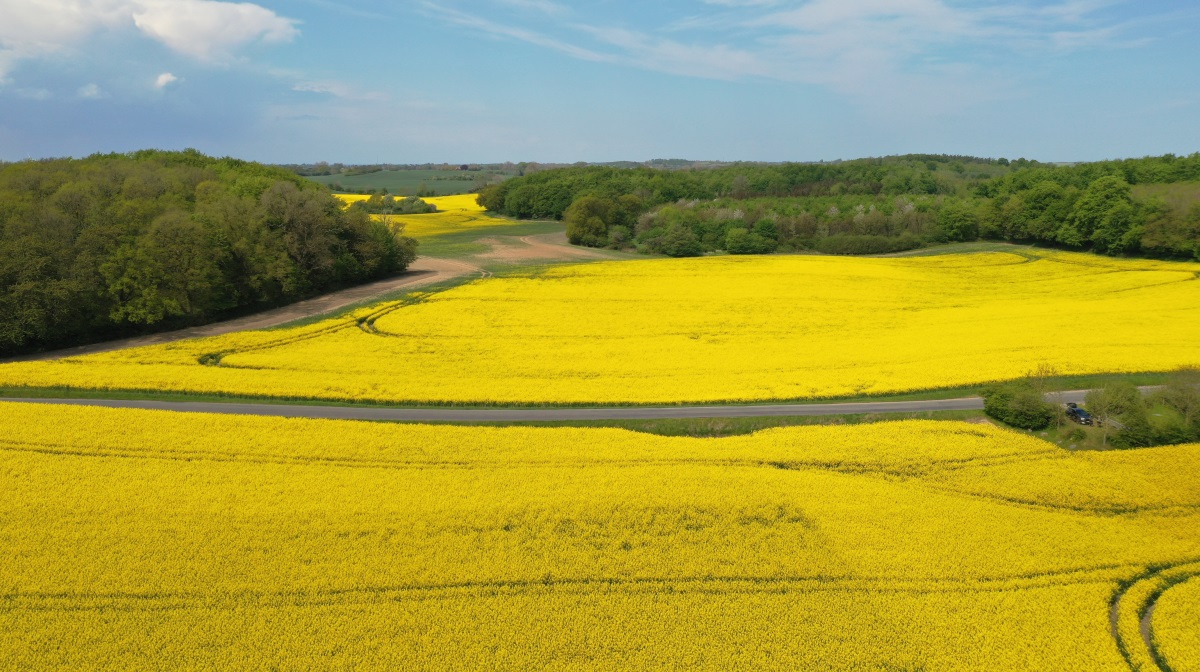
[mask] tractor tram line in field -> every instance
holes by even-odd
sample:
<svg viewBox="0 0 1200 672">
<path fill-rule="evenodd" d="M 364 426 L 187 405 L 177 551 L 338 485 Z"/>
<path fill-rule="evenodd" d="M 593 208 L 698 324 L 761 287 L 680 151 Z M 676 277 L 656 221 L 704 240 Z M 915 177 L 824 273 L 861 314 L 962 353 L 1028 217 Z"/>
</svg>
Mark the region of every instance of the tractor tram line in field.
<svg viewBox="0 0 1200 672">
<path fill-rule="evenodd" d="M 1174 669 L 1164 655 L 1155 636 L 1153 617 L 1160 598 L 1174 587 L 1200 576 L 1200 559 L 1151 567 L 1129 581 L 1123 582 L 1113 596 L 1110 612 L 1110 622 L 1112 635 L 1122 655 L 1133 671 L 1158 670 L 1170 672 Z"/>
</svg>

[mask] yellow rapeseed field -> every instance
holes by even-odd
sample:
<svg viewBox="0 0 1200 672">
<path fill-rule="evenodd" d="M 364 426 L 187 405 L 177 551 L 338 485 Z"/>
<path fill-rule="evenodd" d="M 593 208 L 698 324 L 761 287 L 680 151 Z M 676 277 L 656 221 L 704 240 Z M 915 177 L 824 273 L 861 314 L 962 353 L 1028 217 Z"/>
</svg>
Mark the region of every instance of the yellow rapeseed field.
<svg viewBox="0 0 1200 672">
<path fill-rule="evenodd" d="M 1187 579 L 1166 589 L 1158 599 L 1151 620 L 1153 640 L 1161 657 L 1174 672 L 1194 672 L 1200 669 L 1200 571 Z"/>
<path fill-rule="evenodd" d="M 984 425 L 930 421 L 779 429 L 723 439 L 668 438 L 612 429 L 421 426 L 8 404 L 0 412 L 0 669 L 625 670 L 1040 670 L 1119 671 L 1155 655 L 1139 634 L 1137 618 L 1163 593 L 1153 619 L 1152 642 L 1177 670 L 1198 669 L 1196 576 L 1200 574 L 1200 445 L 1096 454 L 1071 454 L 1034 438 Z"/>
<path fill-rule="evenodd" d="M 477 194 L 463 194 L 439 197 L 425 197 L 421 199 L 438 207 L 438 212 L 415 215 L 382 215 L 377 218 L 396 224 L 403 224 L 404 234 L 419 240 L 461 231 L 483 229 L 490 227 L 512 225 L 511 221 L 486 214 L 485 209 L 477 203 Z M 337 194 L 337 197 L 347 204 L 370 198 L 365 195 Z"/>
<path fill-rule="evenodd" d="M 658 259 L 553 267 L 523 276 L 487 279 L 411 301 L 377 305 L 346 317 L 292 329 L 244 333 L 54 361 L 0 365 L 0 386 L 159 390 L 272 397 L 435 403 L 673 403 L 830 398 L 962 386 L 1022 376 L 1040 363 L 1050 363 L 1066 374 L 1168 370 L 1200 361 L 1200 264 L 1111 259 L 1082 254 L 1048 253 L 1033 259 L 1006 252 L 906 258 L 859 258 L 794 256 Z"/>
</svg>

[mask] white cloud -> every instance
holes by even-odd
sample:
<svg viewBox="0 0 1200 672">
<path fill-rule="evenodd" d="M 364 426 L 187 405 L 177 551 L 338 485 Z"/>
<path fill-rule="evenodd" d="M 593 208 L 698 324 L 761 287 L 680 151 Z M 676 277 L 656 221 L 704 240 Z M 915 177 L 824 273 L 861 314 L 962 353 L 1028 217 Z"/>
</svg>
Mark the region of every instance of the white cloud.
<svg viewBox="0 0 1200 672">
<path fill-rule="evenodd" d="M 236 49 L 254 42 L 274 43 L 288 41 L 298 35 L 295 20 L 282 17 L 259 5 L 211 0 L 0 0 L 0 83 L 20 60 L 69 53 L 90 35 L 107 30 L 135 29 L 178 52 L 202 60 L 218 60 L 230 57 Z"/>
<path fill-rule="evenodd" d="M 132 13 L 133 22 L 140 30 L 174 50 L 201 60 L 227 59 L 235 49 L 253 42 L 276 43 L 289 41 L 298 35 L 295 20 L 284 18 L 261 6 L 249 3 L 218 2 L 213 0 L 142 0 L 140 9 Z"/>
<path fill-rule="evenodd" d="M 180 78 L 169 72 L 163 72 L 155 79 L 154 87 L 160 90 L 177 81 Z"/>
<path fill-rule="evenodd" d="M 80 98 L 89 99 L 99 99 L 105 97 L 105 95 L 98 85 L 94 83 L 90 83 L 77 89 L 77 94 Z"/>
</svg>

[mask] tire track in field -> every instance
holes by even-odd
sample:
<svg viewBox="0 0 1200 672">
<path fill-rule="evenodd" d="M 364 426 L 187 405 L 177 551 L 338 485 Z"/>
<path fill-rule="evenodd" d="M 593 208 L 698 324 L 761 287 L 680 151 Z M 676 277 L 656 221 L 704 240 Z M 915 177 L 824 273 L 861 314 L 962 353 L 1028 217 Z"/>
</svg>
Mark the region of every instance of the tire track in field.
<svg viewBox="0 0 1200 672">
<path fill-rule="evenodd" d="M 923 489 L 939 494 L 1040 511 L 1104 517 L 1116 517 L 1136 514 L 1189 515 L 1200 509 L 1200 503 L 1145 505 L 1096 504 L 1083 506 L 1041 501 L 996 493 L 976 492 L 942 484 L 927 478 L 936 476 L 938 471 L 959 469 L 977 460 L 954 458 L 915 465 L 911 463 L 894 464 L 862 463 L 832 460 L 780 461 L 757 458 L 675 458 L 608 460 L 424 460 L 376 459 L 351 456 L 303 456 L 265 453 L 251 454 L 192 449 L 164 452 L 121 447 L 83 448 L 69 445 L 0 439 L 0 451 L 31 453 L 52 456 L 86 458 L 108 458 L 189 462 L 206 462 L 408 471 L 437 470 L 489 470 L 669 467 L 750 468 L 824 472 L 878 479 Z M 977 459 L 983 467 L 997 459 L 1011 459 L 1018 456 L 996 456 Z M 1056 457 L 1039 453 L 1026 456 L 1023 461 L 1032 462 Z"/>
<path fill-rule="evenodd" d="M 474 272 L 488 273 L 482 269 L 448 259 L 420 256 L 399 276 L 337 291 L 247 316 L 179 330 L 141 336 L 4 359 L 0 363 L 27 361 L 52 360 L 99 353 L 122 349 L 169 343 L 187 339 L 217 336 L 240 331 L 267 329 L 298 320 L 318 316 L 404 288 L 416 288 L 442 282 Z"/>
<path fill-rule="evenodd" d="M 1121 654 L 1133 672 L 1151 672 L 1143 662 L 1150 661 L 1159 672 L 1173 672 L 1159 651 L 1153 635 L 1153 615 L 1158 601 L 1164 593 L 1173 587 L 1200 575 L 1200 560 L 1193 559 L 1167 565 L 1153 566 L 1126 583 L 1122 583 L 1114 594 L 1110 606 L 1110 630 Z M 1142 584 L 1153 583 L 1166 582 L 1163 586 L 1152 589 L 1143 602 L 1136 606 L 1137 629 L 1140 636 L 1136 641 L 1128 641 L 1121 632 L 1123 604 L 1131 591 Z"/>
<path fill-rule="evenodd" d="M 159 592 L 75 592 L 69 591 L 13 592 L 0 595 L 0 611 L 159 611 L 195 609 L 273 608 L 291 606 L 325 606 L 472 598 L 502 595 L 562 592 L 577 594 L 623 593 L 736 595 L 806 593 L 850 593 L 928 595 L 964 593 L 1003 593 L 1077 586 L 1110 584 L 1129 566 L 1111 565 L 1094 567 L 1068 568 L 1035 574 L 971 578 L 935 578 L 859 577 L 848 575 L 755 576 L 751 575 L 616 577 L 556 577 L 550 572 L 539 578 L 472 580 L 439 583 L 304 590 L 240 590 L 205 593 L 193 591 Z"/>
</svg>

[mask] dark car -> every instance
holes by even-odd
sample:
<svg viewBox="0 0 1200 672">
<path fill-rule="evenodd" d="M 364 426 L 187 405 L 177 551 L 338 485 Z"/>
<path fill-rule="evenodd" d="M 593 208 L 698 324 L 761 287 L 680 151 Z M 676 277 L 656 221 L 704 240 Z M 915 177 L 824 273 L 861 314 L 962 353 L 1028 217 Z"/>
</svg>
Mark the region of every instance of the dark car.
<svg viewBox="0 0 1200 672">
<path fill-rule="evenodd" d="M 1084 409 L 1079 407 L 1076 403 L 1066 403 L 1066 416 L 1076 423 L 1083 425 L 1093 425 L 1093 418 L 1089 412 Z"/>
</svg>

